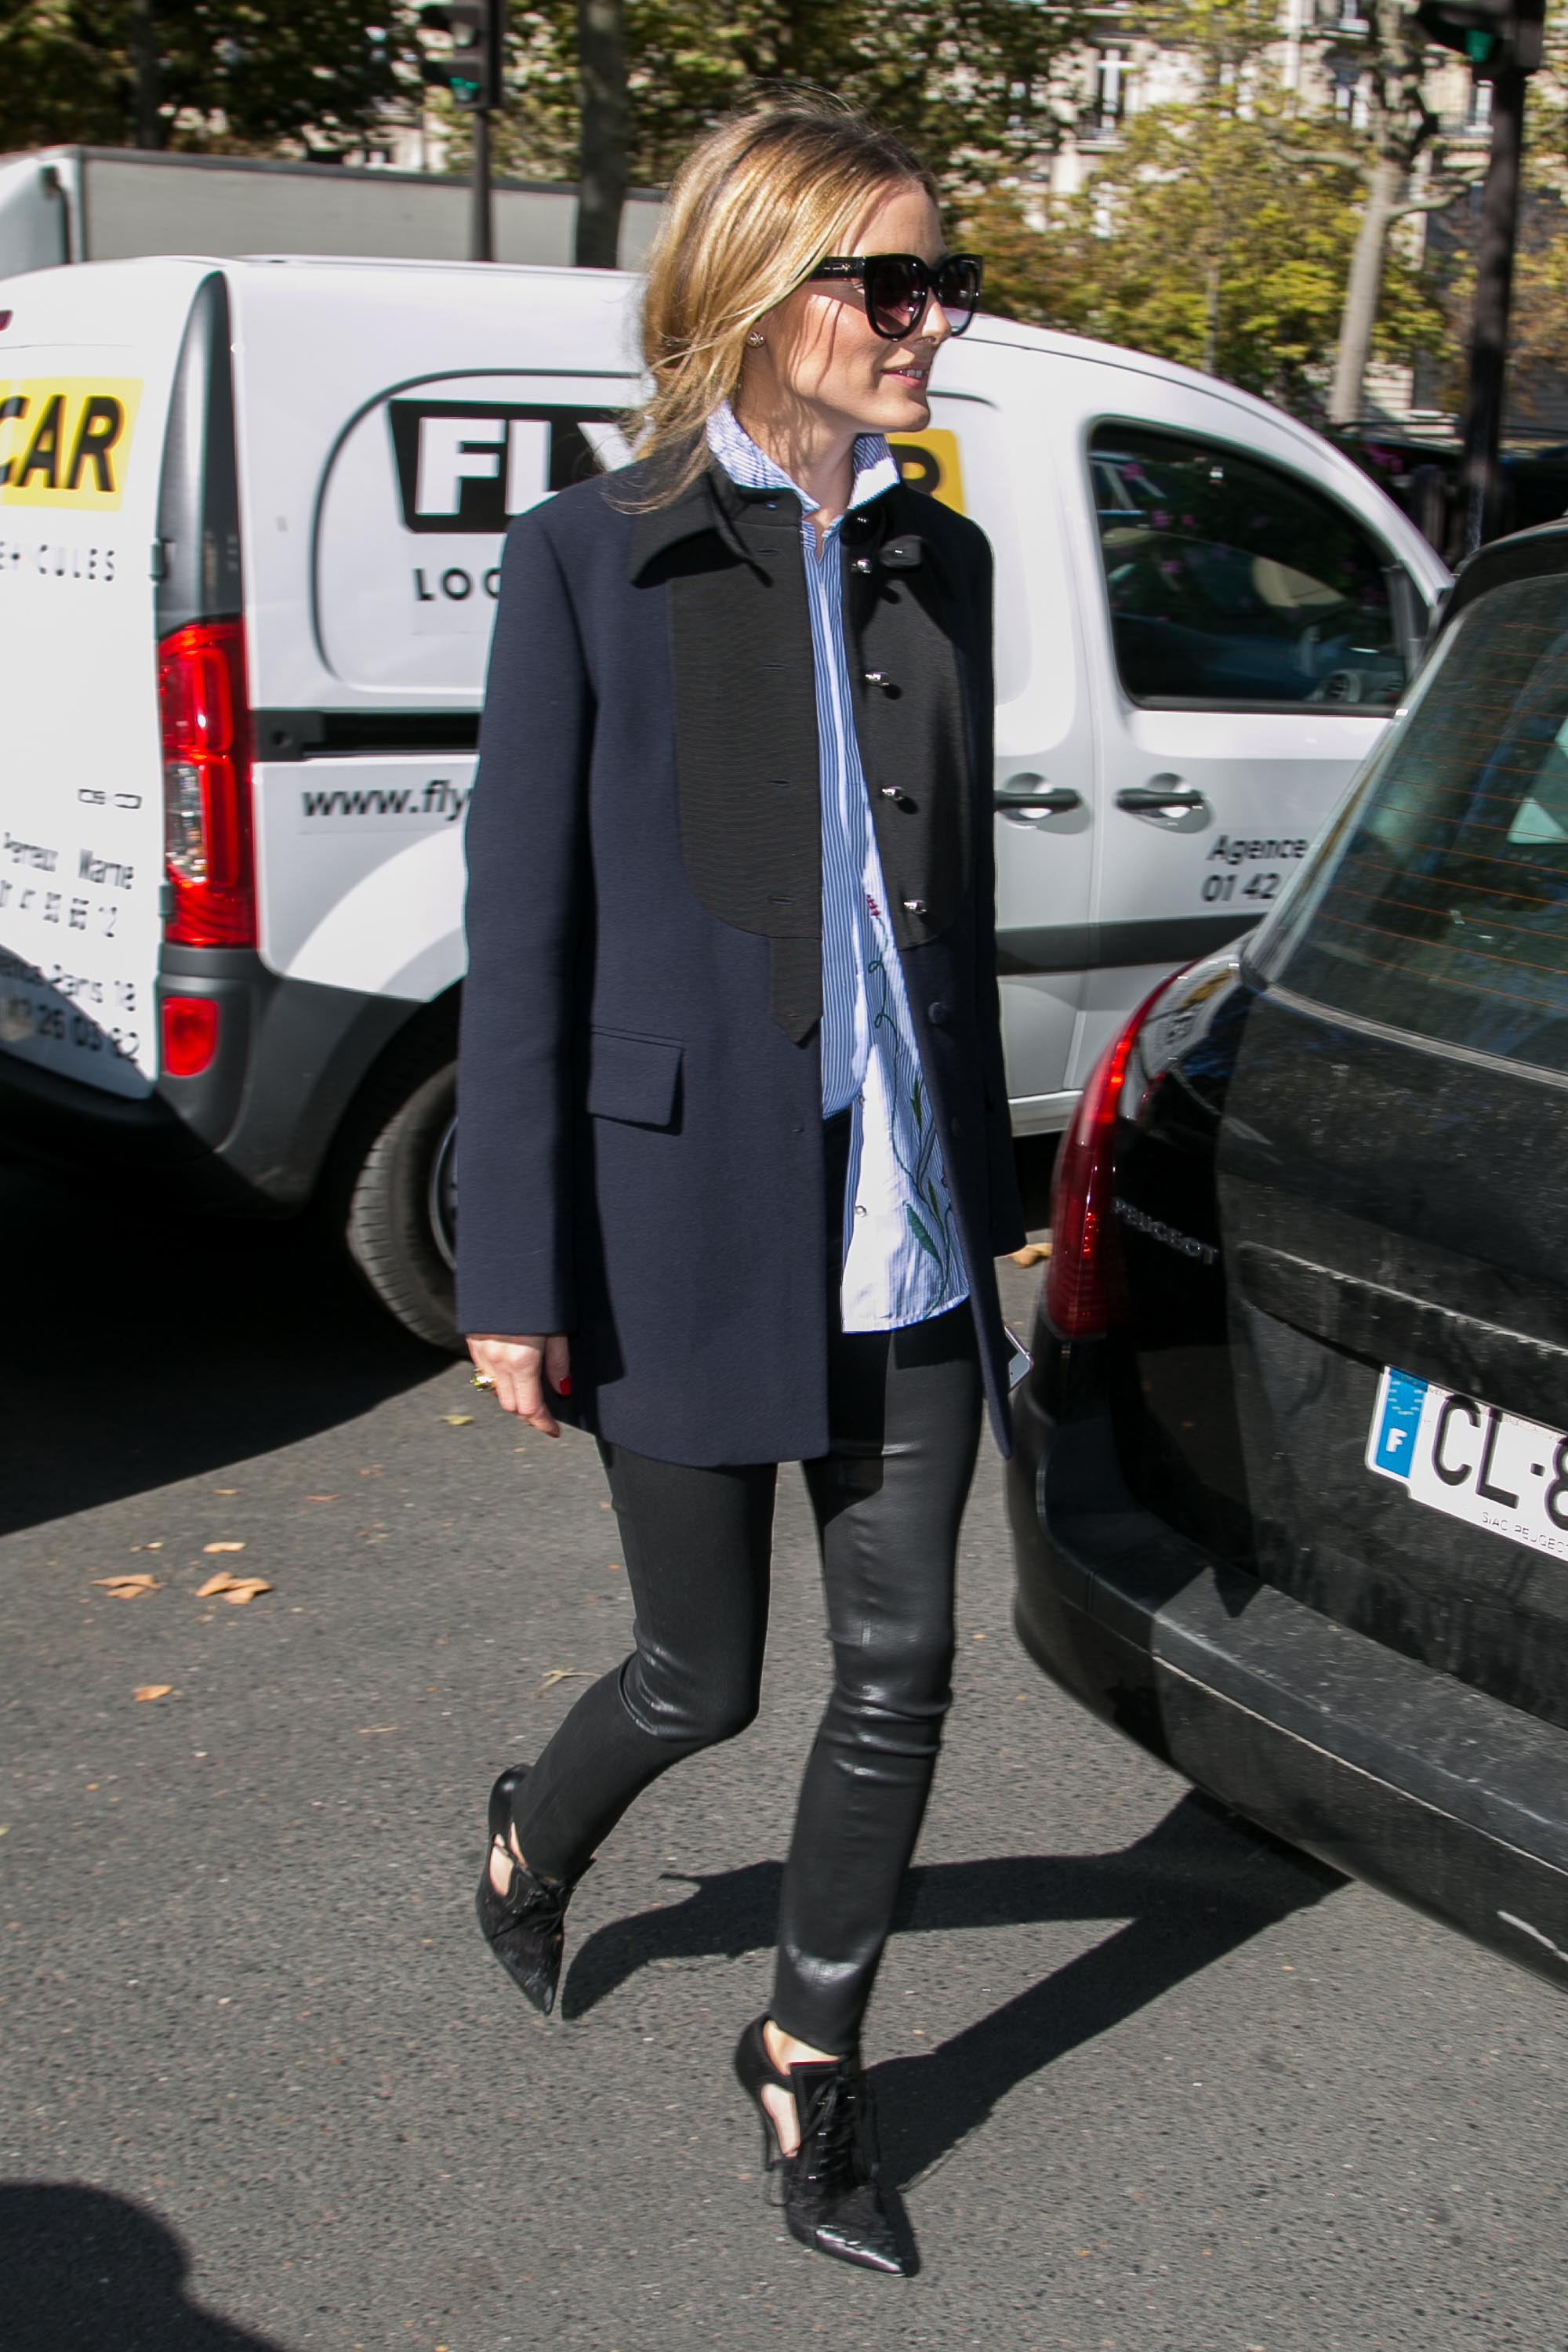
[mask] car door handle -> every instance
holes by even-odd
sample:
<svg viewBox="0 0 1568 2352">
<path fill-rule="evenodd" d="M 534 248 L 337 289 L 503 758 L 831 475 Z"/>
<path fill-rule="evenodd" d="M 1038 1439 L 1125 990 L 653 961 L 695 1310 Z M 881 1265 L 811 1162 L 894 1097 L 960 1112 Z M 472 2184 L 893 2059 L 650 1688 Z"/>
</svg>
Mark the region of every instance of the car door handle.
<svg viewBox="0 0 1568 2352">
<path fill-rule="evenodd" d="M 1082 805 L 1082 795 L 1074 789 L 1063 786 L 1048 787 L 1043 776 L 1020 774 L 1009 781 L 1009 785 L 994 793 L 994 806 L 998 813 L 1018 812 L 1054 814 L 1069 813 Z"/>
<path fill-rule="evenodd" d="M 1137 814 L 1158 814 L 1169 811 L 1183 813 L 1205 810 L 1208 804 L 1202 792 L 1184 784 L 1178 776 L 1153 779 L 1148 785 L 1127 787 L 1116 794 L 1116 805 L 1125 811 Z"/>
</svg>

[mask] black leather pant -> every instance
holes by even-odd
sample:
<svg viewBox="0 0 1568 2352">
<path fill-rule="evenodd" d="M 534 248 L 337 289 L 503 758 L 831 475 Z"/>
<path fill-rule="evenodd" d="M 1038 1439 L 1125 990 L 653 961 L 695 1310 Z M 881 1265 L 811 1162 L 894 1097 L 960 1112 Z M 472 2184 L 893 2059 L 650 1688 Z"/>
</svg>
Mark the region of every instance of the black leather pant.
<svg viewBox="0 0 1568 2352">
<path fill-rule="evenodd" d="M 819 1533 L 834 1685 L 807 1765 L 782 1893 L 776 1979 L 771 2014 L 783 2031 L 835 2055 L 853 2050 L 926 1804 L 951 1696 L 953 1578 L 958 1529 L 977 1454 L 982 1387 L 969 1307 L 891 1334 L 838 1334 L 830 1340 L 830 1452 L 803 1465 Z M 574 1878 L 641 1790 L 676 1761 L 745 1730 L 755 1716 L 766 1629 L 775 1465 L 692 1469 L 602 1444 L 636 1607 L 636 1651 L 581 1697 L 536 1760 L 518 1803 L 519 1845 L 532 1868 L 552 1877 Z"/>
</svg>

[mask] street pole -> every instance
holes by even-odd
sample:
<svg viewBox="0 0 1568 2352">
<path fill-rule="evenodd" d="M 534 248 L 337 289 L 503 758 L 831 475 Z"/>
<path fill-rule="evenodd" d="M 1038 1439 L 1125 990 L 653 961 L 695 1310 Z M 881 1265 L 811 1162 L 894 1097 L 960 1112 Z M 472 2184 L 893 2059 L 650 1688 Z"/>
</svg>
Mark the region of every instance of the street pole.
<svg viewBox="0 0 1568 2352">
<path fill-rule="evenodd" d="M 1526 74 L 1510 63 L 1499 67 L 1492 80 L 1492 139 L 1480 214 L 1460 480 L 1464 519 L 1463 553 L 1471 554 L 1493 533 L 1498 519 L 1498 462 L 1506 374 L 1507 346 L 1518 216 Z"/>
<path fill-rule="evenodd" d="M 472 199 L 469 258 L 474 261 L 489 262 L 494 260 L 493 240 L 489 110 L 481 106 L 473 112 Z"/>
</svg>

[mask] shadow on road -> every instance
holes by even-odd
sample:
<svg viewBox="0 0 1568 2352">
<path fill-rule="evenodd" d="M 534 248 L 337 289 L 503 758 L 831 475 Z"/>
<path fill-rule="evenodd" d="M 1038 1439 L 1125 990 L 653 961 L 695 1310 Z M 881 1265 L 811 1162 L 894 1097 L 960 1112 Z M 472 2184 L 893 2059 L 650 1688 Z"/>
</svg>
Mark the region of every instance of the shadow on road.
<svg viewBox="0 0 1568 2352">
<path fill-rule="evenodd" d="M 0 1163 L 0 1220 L 7 1235 L 4 1339 L 0 1343 L 0 1425 L 5 1429 L 5 1475 L 0 1486 L 0 1534 L 276 1448 L 352 1418 L 438 1371 L 446 1359 L 402 1332 L 362 1291 L 345 1260 L 308 1227 L 219 1221 L 135 1203 L 20 1164 Z"/>
<path fill-rule="evenodd" d="M 1098 2036 L 1294 1912 L 1310 1906 L 1344 1883 L 1337 1873 L 1230 1820 L 1197 1795 L 1188 1794 L 1150 1834 L 1123 1851 L 1100 1855 L 1018 1856 L 914 1868 L 899 1931 L 917 1933 L 1074 1920 L 1124 1920 L 1118 1932 L 964 2031 L 925 2053 L 899 2057 L 875 2068 L 886 2174 L 905 2186 L 956 2147 L 1016 2085 L 1077 2046 Z M 773 1941 L 782 1865 L 770 1861 L 695 1882 L 689 1899 L 599 1928 L 580 1948 L 563 1987 L 563 2016 L 580 2017 L 649 1961 L 740 1955 Z"/>
<path fill-rule="evenodd" d="M 73 2184 L 0 2183 L 0 2300 L 6 2352 L 283 2352 L 273 2343 L 202 2310 L 186 2298 L 189 2254 L 173 2231 L 151 2212 L 116 2195 Z"/>
</svg>

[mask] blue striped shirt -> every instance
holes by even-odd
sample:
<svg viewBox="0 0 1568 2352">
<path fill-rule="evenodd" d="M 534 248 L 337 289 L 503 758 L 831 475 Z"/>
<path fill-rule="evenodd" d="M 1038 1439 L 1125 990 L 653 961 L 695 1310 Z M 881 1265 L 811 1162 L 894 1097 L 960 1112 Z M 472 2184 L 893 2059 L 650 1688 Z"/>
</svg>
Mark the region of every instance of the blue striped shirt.
<svg viewBox="0 0 1568 2352">
<path fill-rule="evenodd" d="M 708 422 L 708 444 L 721 466 L 742 488 L 784 489 L 798 499 L 813 645 L 822 805 L 823 1011 L 821 1042 L 824 1118 L 852 1108 L 852 1136 L 846 1195 L 841 1312 L 845 1331 L 888 1331 L 945 1313 L 968 1297 L 968 1280 L 891 925 L 855 725 L 843 625 L 843 572 L 837 523 L 817 538 L 812 499 L 747 436 L 726 402 Z M 885 438 L 867 434 L 855 441 L 852 510 L 896 485 L 900 474 Z"/>
</svg>

